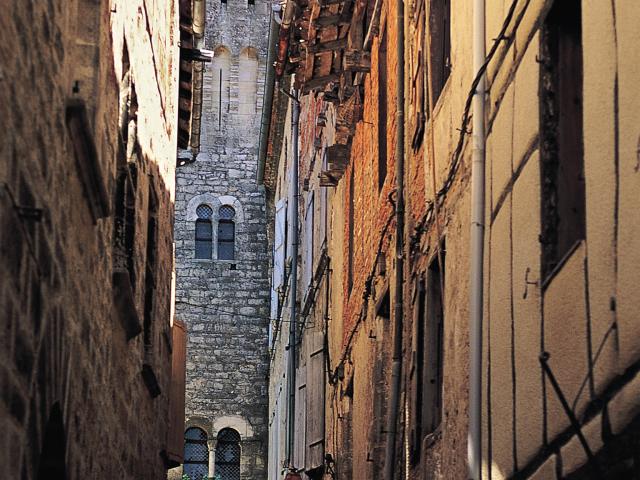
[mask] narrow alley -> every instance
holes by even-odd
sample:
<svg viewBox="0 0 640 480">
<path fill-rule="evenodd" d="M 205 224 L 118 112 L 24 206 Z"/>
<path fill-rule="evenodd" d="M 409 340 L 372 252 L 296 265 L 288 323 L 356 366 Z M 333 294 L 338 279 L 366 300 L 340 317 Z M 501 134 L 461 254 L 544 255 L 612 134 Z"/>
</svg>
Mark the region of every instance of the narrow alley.
<svg viewBox="0 0 640 480">
<path fill-rule="evenodd" d="M 627 0 L 25 0 L 7 3 L 0 16 L 0 304 L 0 455 L 7 479 L 36 480 L 437 480 L 640 480 L 640 299 L 635 290 L 640 281 L 640 2 Z"/>
</svg>

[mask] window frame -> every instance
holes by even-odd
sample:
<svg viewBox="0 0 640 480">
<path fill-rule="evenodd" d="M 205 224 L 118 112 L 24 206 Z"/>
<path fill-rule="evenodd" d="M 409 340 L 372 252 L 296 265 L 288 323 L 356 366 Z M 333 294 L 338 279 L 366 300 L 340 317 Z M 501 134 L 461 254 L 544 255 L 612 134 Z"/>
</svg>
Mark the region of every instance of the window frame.
<svg viewBox="0 0 640 480">
<path fill-rule="evenodd" d="M 586 237 L 586 192 L 584 163 L 583 82 L 582 8 L 579 0 L 556 0 L 544 20 L 541 30 L 540 53 L 540 132 L 541 136 L 540 163 L 541 185 L 541 269 L 544 287 L 561 267 Z"/>
<path fill-rule="evenodd" d="M 217 249 L 217 259 L 224 261 L 232 261 L 236 260 L 235 250 L 236 236 L 236 224 L 235 220 L 237 215 L 235 208 L 231 205 L 223 204 L 218 207 L 218 219 L 216 243 Z M 226 208 L 231 209 L 234 214 L 228 218 L 221 218 L 221 211 Z M 231 246 L 231 254 L 229 258 L 223 258 L 220 252 L 226 252 L 227 248 L 222 248 Z M 231 232 L 225 232 L 225 238 L 223 238 L 223 226 L 228 226 Z M 228 239 L 226 235 L 230 233 Z"/>
<path fill-rule="evenodd" d="M 215 455 L 214 476 L 223 480 L 240 480 L 241 476 L 240 474 L 242 451 L 241 443 L 242 439 L 238 431 L 229 427 L 219 430 L 216 440 Z M 224 445 L 230 445 L 237 448 L 237 458 L 232 461 L 227 461 L 222 459 L 222 456 L 220 451 Z M 222 477 L 218 471 L 220 466 L 237 466 L 237 478 L 234 474 L 234 478 Z M 234 435 L 238 439 L 229 440 L 220 437 L 227 433 Z"/>
<path fill-rule="evenodd" d="M 195 230 L 194 231 L 194 258 L 200 260 L 211 260 L 213 257 L 213 209 L 207 203 L 201 203 L 196 209 L 196 213 L 197 217 L 194 223 Z M 210 210 L 209 216 L 202 215 L 197 211 L 204 206 Z M 203 257 L 199 250 L 198 245 L 204 245 L 206 248 L 206 253 Z M 201 228 L 198 227 L 201 225 L 205 226 L 206 230 L 204 236 Z"/>
<path fill-rule="evenodd" d="M 208 436 L 207 432 L 203 429 L 199 427 L 190 427 L 185 430 L 184 437 L 184 441 L 185 451 L 187 444 L 195 444 L 204 445 L 206 448 L 206 454 L 204 459 L 198 460 L 188 460 L 187 458 L 186 451 L 185 453 L 183 463 L 183 471 L 187 469 L 187 465 L 206 465 L 207 473 L 207 477 L 209 474 L 209 455 L 210 453 L 208 443 Z M 201 436 L 203 435 L 205 439 L 193 439 L 187 438 L 188 432 L 193 430 L 201 432 Z M 190 480 L 200 480 L 202 479 L 193 478 Z M 189 473 L 184 472 L 185 476 Z"/>
</svg>

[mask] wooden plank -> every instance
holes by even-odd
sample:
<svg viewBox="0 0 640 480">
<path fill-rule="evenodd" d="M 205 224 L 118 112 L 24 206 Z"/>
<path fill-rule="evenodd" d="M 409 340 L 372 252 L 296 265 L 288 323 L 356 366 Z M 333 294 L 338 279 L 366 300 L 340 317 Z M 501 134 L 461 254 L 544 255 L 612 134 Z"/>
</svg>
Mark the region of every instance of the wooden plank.
<svg viewBox="0 0 640 480">
<path fill-rule="evenodd" d="M 311 91 L 327 85 L 328 83 L 336 81 L 340 78 L 338 74 L 331 74 L 325 76 L 313 78 L 305 83 L 303 89 L 303 93 L 307 93 Z"/>
<path fill-rule="evenodd" d="M 334 40 L 307 46 L 307 52 L 317 54 L 324 52 L 336 50 L 346 48 L 347 44 L 347 38 L 341 38 Z"/>
<path fill-rule="evenodd" d="M 343 57 L 343 62 L 345 70 L 349 70 L 359 72 L 369 72 L 371 68 L 371 57 L 370 53 L 360 50 L 345 50 Z"/>
<path fill-rule="evenodd" d="M 305 469 L 310 470 L 324 465 L 325 397 L 324 384 L 325 376 L 324 337 L 322 332 L 313 332 L 308 335 L 309 341 L 307 345 L 307 387 L 306 398 L 308 411 L 314 413 L 306 417 L 306 437 L 307 449 L 305 457 Z"/>
<path fill-rule="evenodd" d="M 316 28 L 320 29 L 329 27 L 333 26 L 337 26 L 348 25 L 349 21 L 342 20 L 342 15 L 335 14 L 337 15 L 328 15 L 320 17 L 315 19 L 313 23 Z"/>
</svg>

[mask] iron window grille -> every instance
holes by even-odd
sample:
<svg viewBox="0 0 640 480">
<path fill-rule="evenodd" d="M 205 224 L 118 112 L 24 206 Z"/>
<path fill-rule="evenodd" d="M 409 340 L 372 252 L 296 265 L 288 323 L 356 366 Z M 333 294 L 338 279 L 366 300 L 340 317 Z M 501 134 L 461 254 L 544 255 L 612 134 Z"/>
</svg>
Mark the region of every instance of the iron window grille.
<svg viewBox="0 0 640 480">
<path fill-rule="evenodd" d="M 237 431 L 227 428 L 220 431 L 218 435 L 215 456 L 215 478 L 222 480 L 240 480 L 240 457 L 241 453 L 240 444 L 240 436 Z"/>
<path fill-rule="evenodd" d="M 213 215 L 213 210 L 207 205 L 204 204 L 197 207 L 196 212 L 198 218 L 197 218 L 195 226 L 195 258 L 200 259 L 212 259 L 212 239 L 213 239 L 211 218 Z"/>
<path fill-rule="evenodd" d="M 209 479 L 208 462 L 209 452 L 207 444 L 207 436 L 206 432 L 199 428 L 188 428 L 185 433 L 185 439 L 184 462 L 183 473 L 187 476 L 189 480 L 198 480 Z"/>
<path fill-rule="evenodd" d="M 234 221 L 235 215 L 235 211 L 232 206 L 224 205 L 219 208 L 218 233 L 218 237 L 217 241 L 218 245 L 218 259 L 223 260 L 235 260 L 235 225 Z"/>
</svg>

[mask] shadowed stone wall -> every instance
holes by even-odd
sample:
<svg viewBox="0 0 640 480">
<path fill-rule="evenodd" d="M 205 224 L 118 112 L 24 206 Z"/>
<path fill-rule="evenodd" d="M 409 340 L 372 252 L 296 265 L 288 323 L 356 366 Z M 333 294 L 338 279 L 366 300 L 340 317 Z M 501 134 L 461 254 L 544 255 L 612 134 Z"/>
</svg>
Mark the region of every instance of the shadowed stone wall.
<svg viewBox="0 0 640 480">
<path fill-rule="evenodd" d="M 0 278 L 0 458 L 4 467 L 2 478 L 30 480 L 44 478 L 87 479 L 157 479 L 165 477 L 171 365 L 171 274 L 173 267 L 173 224 L 178 72 L 178 3 L 141 0 L 11 2 L 0 17 Z M 115 281 L 122 251 L 117 219 L 125 199 L 119 186 L 123 171 L 132 172 L 128 196 L 128 267 L 132 273 L 124 283 Z M 126 76 L 137 91 L 137 108 L 129 108 L 129 149 L 118 147 L 120 108 Z M 83 104 L 87 117 L 69 122 L 67 107 Z"/>
</svg>

